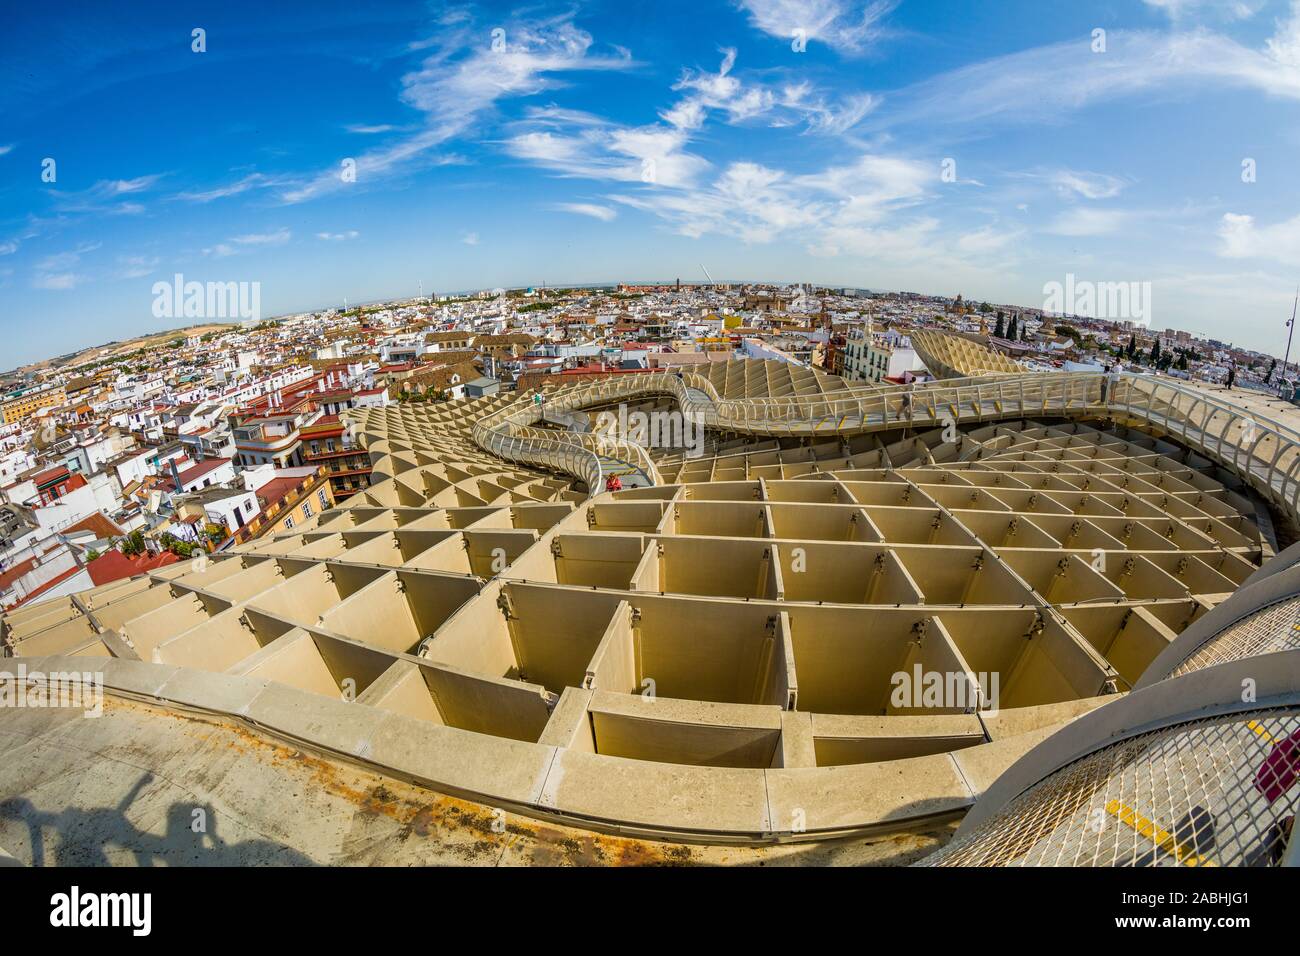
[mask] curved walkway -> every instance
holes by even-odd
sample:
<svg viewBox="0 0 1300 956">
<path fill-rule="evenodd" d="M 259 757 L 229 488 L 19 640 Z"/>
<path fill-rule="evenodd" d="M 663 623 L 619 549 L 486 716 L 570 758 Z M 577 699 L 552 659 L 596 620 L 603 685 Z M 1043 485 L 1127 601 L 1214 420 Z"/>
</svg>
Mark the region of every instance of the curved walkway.
<svg viewBox="0 0 1300 956">
<path fill-rule="evenodd" d="M 1295 522 L 1300 516 L 1300 430 L 1170 380 L 1146 375 L 1081 373 L 1029 373 L 958 380 L 920 386 L 854 388 L 818 395 L 724 400 L 706 378 L 692 373 L 654 373 L 614 377 L 548 396 L 544 404 L 527 397 L 476 422 L 473 439 L 487 451 L 504 459 L 574 475 L 596 495 L 610 471 L 643 474 L 647 485 L 663 482 L 646 447 L 612 434 L 538 428 L 543 419 L 616 402 L 670 396 L 684 415 L 702 426 L 720 431 L 775 437 L 849 436 L 901 428 L 925 428 L 1029 417 L 1112 418 L 1125 424 L 1153 427 L 1232 471 Z"/>
</svg>

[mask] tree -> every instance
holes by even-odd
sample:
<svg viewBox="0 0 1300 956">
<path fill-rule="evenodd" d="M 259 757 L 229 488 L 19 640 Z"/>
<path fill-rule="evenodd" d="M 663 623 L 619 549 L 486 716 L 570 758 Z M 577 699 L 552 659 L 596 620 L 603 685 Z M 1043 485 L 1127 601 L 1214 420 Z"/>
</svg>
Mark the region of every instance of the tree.
<svg viewBox="0 0 1300 956">
<path fill-rule="evenodd" d="M 998 312 L 997 319 L 994 332 L 994 336 L 1000 338 L 1004 338 L 1005 334 L 1004 317 L 1002 312 Z"/>
<path fill-rule="evenodd" d="M 1131 335 L 1130 340 L 1126 348 L 1126 356 L 1132 361 L 1136 356 L 1137 347 L 1136 342 L 1136 335 L 1135 333 Z"/>
<path fill-rule="evenodd" d="M 133 531 L 123 540 L 121 548 L 123 554 L 128 557 L 142 554 L 145 550 L 145 542 L 143 533 L 138 529 Z"/>
<path fill-rule="evenodd" d="M 1150 355 L 1150 364 L 1154 367 L 1158 366 L 1160 358 L 1160 346 L 1158 338 L 1154 341 Z"/>
<path fill-rule="evenodd" d="M 1017 317 L 1012 317 L 1008 330 L 1007 337 L 1014 342 L 1017 338 Z"/>
<path fill-rule="evenodd" d="M 1278 362 L 1276 358 L 1272 358 L 1268 371 L 1264 381 L 1264 385 L 1268 385 L 1276 369 Z"/>
</svg>

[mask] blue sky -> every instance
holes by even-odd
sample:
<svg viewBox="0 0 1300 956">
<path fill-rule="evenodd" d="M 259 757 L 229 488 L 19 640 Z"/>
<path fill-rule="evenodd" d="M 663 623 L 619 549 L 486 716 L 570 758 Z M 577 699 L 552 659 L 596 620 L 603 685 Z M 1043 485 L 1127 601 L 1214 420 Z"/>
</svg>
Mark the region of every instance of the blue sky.
<svg viewBox="0 0 1300 956">
<path fill-rule="evenodd" d="M 1300 9 L 1294 0 L 997 0 L 770 0 L 485 4 L 317 2 L 313 4 L 92 2 L 11 13 L 0 48 L 0 368 L 168 325 L 151 314 L 153 283 L 181 272 L 188 281 L 259 281 L 264 315 L 435 290 L 644 279 L 723 277 L 903 289 L 1041 306 L 1049 281 L 1152 282 L 1152 325 L 1185 328 L 1280 354 L 1300 269 Z M 205 30 L 206 52 L 192 51 L 194 28 Z M 55 181 L 42 181 L 44 160 L 54 159 Z M 1254 160 L 1254 182 L 1242 181 L 1244 161 Z M 355 182 L 341 176 L 346 159 L 355 162 Z"/>
</svg>

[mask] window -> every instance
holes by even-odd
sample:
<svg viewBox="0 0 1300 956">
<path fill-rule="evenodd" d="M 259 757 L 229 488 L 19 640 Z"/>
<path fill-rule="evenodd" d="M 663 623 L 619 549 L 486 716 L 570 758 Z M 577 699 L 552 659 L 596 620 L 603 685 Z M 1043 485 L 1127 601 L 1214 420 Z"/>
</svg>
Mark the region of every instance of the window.
<svg viewBox="0 0 1300 956">
<path fill-rule="evenodd" d="M 294 521 L 292 516 L 288 516 L 285 520 L 284 525 L 284 529 L 287 530 L 294 528 Z"/>
<path fill-rule="evenodd" d="M 304 501 L 302 504 L 302 512 L 304 519 L 308 519 L 312 517 L 313 513 L 311 507 L 310 501 Z"/>
<path fill-rule="evenodd" d="M 323 488 L 318 491 L 318 499 L 322 510 L 325 510 L 329 508 L 327 496 L 325 491 Z"/>
</svg>

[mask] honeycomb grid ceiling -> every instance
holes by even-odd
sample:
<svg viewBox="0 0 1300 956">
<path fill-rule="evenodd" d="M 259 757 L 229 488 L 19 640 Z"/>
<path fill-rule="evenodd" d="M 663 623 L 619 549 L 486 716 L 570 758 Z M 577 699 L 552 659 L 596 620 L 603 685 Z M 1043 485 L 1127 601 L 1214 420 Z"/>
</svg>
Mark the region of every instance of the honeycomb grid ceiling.
<svg viewBox="0 0 1300 956">
<path fill-rule="evenodd" d="M 977 745 L 985 734 L 917 728 L 922 721 L 967 720 L 978 707 L 1016 708 L 1058 704 L 1126 691 L 1177 634 L 1232 593 L 1258 565 L 1264 545 L 1240 498 L 1213 479 L 1206 463 L 1168 442 L 1127 428 L 1028 420 L 975 426 L 948 442 L 940 430 L 791 442 L 712 433 L 707 457 L 655 453 L 664 485 L 591 496 L 571 478 L 504 462 L 477 447 L 470 433 L 475 421 L 520 399 L 514 395 L 350 411 L 349 420 L 374 462 L 373 485 L 306 523 L 223 554 L 96 590 L 7 615 L 14 654 L 107 654 L 82 611 L 121 636 L 142 660 L 268 679 L 482 734 L 528 741 L 568 741 L 588 726 L 594 753 L 667 763 L 749 768 L 781 766 L 782 714 L 812 714 L 812 751 L 784 757 L 810 767 L 870 763 Z M 720 395 L 752 397 L 817 394 L 843 387 L 837 378 L 777 363 L 727 362 L 704 367 Z M 894 674 L 960 673 L 999 697 L 936 707 L 893 700 Z"/>
</svg>

